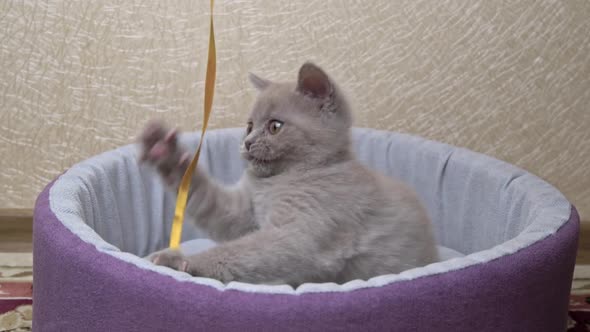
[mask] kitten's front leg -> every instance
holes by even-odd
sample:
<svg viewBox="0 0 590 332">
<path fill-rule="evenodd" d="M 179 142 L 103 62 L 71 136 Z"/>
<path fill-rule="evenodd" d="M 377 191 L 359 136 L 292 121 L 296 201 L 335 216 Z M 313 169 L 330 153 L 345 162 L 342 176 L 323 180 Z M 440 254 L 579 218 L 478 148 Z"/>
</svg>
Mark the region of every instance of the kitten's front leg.
<svg viewBox="0 0 590 332">
<path fill-rule="evenodd" d="M 193 219 L 198 226 L 208 232 L 212 239 L 218 241 L 227 241 L 238 237 L 255 230 L 258 226 L 255 221 L 247 186 L 238 186 L 231 188 L 224 188 L 216 183 L 197 167 L 192 177 L 186 211 L 187 215 Z M 152 121 L 144 130 L 141 136 L 141 160 L 155 167 L 161 176 L 169 186 L 176 190 L 190 162 L 188 153 L 179 146 L 176 130 L 170 130 L 161 121 Z"/>
<path fill-rule="evenodd" d="M 162 253 L 160 257 L 152 260 L 156 264 L 168 266 L 175 269 L 187 272 L 192 275 L 216 279 L 226 283 L 232 281 L 273 284 L 278 283 L 297 285 L 305 282 L 335 280 L 337 275 L 342 270 L 345 261 L 338 251 L 331 250 L 325 251 L 318 250 L 322 236 L 316 232 L 310 232 L 308 227 L 294 223 L 283 227 L 259 230 L 233 241 L 225 243 L 193 256 L 184 256 L 178 252 L 166 251 Z"/>
</svg>

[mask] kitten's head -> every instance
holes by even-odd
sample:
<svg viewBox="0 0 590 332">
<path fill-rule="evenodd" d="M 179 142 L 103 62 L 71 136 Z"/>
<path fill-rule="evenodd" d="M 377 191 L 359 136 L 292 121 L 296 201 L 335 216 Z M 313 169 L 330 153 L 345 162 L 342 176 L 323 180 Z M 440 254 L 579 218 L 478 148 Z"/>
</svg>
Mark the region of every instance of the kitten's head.
<svg viewBox="0 0 590 332">
<path fill-rule="evenodd" d="M 249 161 L 250 169 L 256 176 L 265 177 L 275 175 L 297 165 L 305 165 L 312 167 L 324 165 L 350 156 L 350 140 L 351 114 L 345 99 L 336 86 L 321 68 L 309 62 L 300 67 L 297 82 L 282 83 L 269 81 L 250 73 L 249 79 L 259 92 L 247 124 L 247 128 L 241 149 L 242 157 Z"/>
</svg>

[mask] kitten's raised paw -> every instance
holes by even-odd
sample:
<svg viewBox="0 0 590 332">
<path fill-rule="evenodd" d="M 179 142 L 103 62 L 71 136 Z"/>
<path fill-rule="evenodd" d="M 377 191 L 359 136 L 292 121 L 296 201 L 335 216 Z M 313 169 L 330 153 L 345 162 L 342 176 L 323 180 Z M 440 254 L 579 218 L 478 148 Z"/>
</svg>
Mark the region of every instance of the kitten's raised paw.
<svg viewBox="0 0 590 332">
<path fill-rule="evenodd" d="M 177 130 L 173 129 L 168 129 L 164 123 L 159 121 L 151 121 L 143 131 L 140 138 L 142 146 L 141 160 L 156 163 L 162 163 L 168 161 L 168 159 L 173 156 L 175 151 L 177 148 Z"/>
<path fill-rule="evenodd" d="M 167 249 L 153 254 L 148 258 L 153 264 L 164 266 L 183 272 L 188 272 L 188 261 L 184 255 L 178 250 Z"/>
<path fill-rule="evenodd" d="M 140 160 L 156 167 L 167 183 L 173 185 L 181 177 L 189 162 L 189 155 L 178 146 L 177 129 L 168 129 L 166 125 L 160 121 L 152 121 L 146 127 L 140 136 L 141 146 Z"/>
</svg>

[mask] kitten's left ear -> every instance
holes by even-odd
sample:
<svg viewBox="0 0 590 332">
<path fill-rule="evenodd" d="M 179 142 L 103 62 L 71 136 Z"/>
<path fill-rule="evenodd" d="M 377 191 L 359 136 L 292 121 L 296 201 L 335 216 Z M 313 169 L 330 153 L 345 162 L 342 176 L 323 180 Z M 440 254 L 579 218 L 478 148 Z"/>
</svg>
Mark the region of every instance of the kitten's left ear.
<svg viewBox="0 0 590 332">
<path fill-rule="evenodd" d="M 271 82 L 256 75 L 251 72 L 249 72 L 248 77 L 253 86 L 258 90 L 261 91 L 265 89 L 269 86 Z"/>
<path fill-rule="evenodd" d="M 297 91 L 306 95 L 316 98 L 324 99 L 330 97 L 333 91 L 333 87 L 328 76 L 321 68 L 310 62 L 305 62 L 299 70 L 297 85 Z"/>
</svg>

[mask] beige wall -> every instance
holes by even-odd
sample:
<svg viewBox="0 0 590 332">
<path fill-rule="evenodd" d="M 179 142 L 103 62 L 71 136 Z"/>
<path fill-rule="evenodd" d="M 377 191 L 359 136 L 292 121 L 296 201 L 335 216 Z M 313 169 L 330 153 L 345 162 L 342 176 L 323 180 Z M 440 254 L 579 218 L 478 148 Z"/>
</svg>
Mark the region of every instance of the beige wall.
<svg viewBox="0 0 590 332">
<path fill-rule="evenodd" d="M 494 1 L 482 0 L 326 1 L 322 0 L 289 2 L 263 0 L 259 1 L 218 1 L 216 11 L 218 46 L 218 81 L 212 127 L 241 126 L 254 95 L 245 78 L 248 69 L 275 79 L 292 79 L 300 63 L 309 58 L 324 66 L 348 93 L 356 111 L 357 125 L 407 132 L 465 147 L 512 162 L 543 177 L 561 189 L 580 208 L 583 217 L 590 218 L 590 1 Z M 30 208 L 42 187 L 68 166 L 93 154 L 131 142 L 147 118 L 162 117 L 186 130 L 200 127 L 207 30 L 207 1 L 84 1 L 6 1 L 0 3 L 0 208 Z"/>
</svg>

